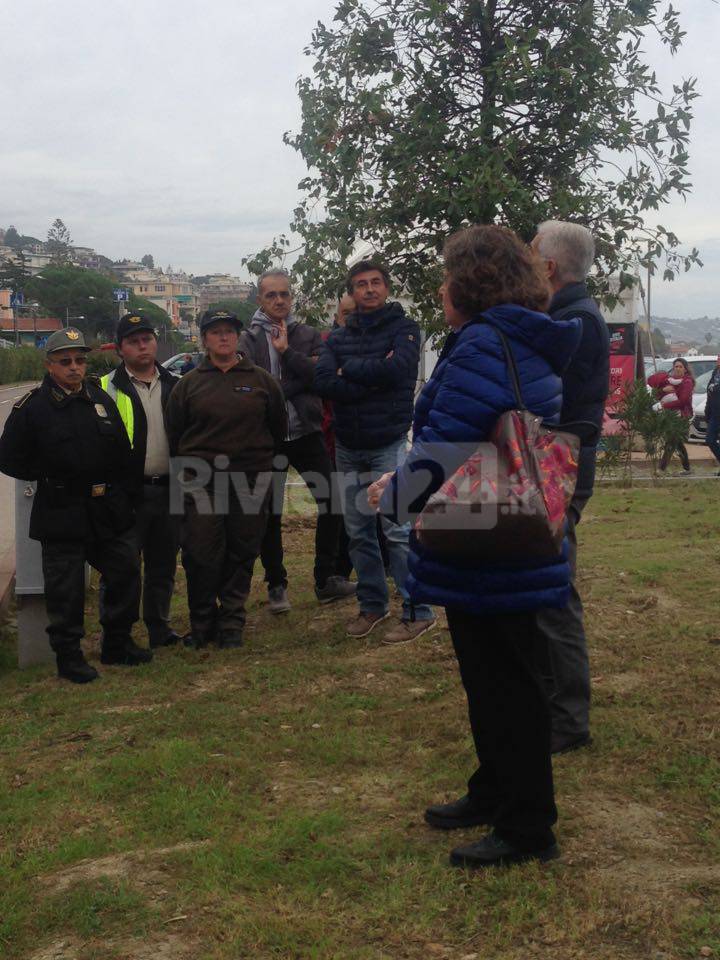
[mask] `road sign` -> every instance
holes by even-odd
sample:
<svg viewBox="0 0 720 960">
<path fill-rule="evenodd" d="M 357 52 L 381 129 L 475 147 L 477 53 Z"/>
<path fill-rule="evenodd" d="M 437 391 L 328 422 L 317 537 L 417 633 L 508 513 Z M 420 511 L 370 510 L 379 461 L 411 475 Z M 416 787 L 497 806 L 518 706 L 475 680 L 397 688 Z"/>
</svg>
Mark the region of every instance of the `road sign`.
<svg viewBox="0 0 720 960">
<path fill-rule="evenodd" d="M 124 302 L 129 300 L 129 291 L 125 289 L 113 289 L 113 299 L 117 302 Z"/>
</svg>

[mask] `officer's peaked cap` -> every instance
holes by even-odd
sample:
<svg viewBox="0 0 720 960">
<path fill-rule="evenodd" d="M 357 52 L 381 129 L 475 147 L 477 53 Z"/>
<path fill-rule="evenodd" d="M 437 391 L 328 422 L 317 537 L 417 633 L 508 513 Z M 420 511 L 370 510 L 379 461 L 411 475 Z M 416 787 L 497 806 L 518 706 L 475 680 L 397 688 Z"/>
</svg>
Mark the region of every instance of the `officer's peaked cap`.
<svg viewBox="0 0 720 960">
<path fill-rule="evenodd" d="M 79 349 L 88 352 L 92 349 L 86 345 L 83 333 L 74 327 L 68 327 L 57 331 L 50 335 L 46 342 L 46 355 L 62 350 L 69 349 Z"/>
</svg>

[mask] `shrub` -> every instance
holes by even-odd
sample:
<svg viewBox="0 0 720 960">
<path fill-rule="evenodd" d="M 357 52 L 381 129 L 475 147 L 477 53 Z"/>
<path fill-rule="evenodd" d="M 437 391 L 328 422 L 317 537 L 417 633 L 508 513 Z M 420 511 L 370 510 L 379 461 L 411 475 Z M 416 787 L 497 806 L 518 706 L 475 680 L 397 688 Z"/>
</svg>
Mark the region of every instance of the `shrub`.
<svg viewBox="0 0 720 960">
<path fill-rule="evenodd" d="M 0 350 L 0 384 L 9 384 L 42 379 L 45 372 L 45 356 L 43 352 L 34 347 L 16 347 L 18 348 Z"/>
</svg>

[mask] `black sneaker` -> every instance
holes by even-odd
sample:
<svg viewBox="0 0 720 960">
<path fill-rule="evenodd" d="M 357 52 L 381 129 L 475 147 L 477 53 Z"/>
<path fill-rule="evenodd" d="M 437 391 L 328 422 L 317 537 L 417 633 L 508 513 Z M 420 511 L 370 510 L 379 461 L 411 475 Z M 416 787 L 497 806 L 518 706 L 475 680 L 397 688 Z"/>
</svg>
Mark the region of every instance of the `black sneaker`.
<svg viewBox="0 0 720 960">
<path fill-rule="evenodd" d="M 473 803 L 468 794 L 455 801 L 444 804 L 431 805 L 425 810 L 424 819 L 429 825 L 437 829 L 449 830 L 458 829 L 487 824 L 491 823 L 491 819 L 487 812 L 482 812 Z"/>
<path fill-rule="evenodd" d="M 555 843 L 543 848 L 527 851 L 519 849 L 505 841 L 493 831 L 477 842 L 456 848 L 450 853 L 450 863 L 454 866 L 474 869 L 523 863 L 534 860 L 541 862 L 547 862 L 560 856 L 559 846 Z"/>
<path fill-rule="evenodd" d="M 270 612 L 277 615 L 288 612 L 291 608 L 291 604 L 288 597 L 287 589 L 281 585 L 268 589 L 268 599 Z"/>
<path fill-rule="evenodd" d="M 163 647 L 173 646 L 180 642 L 182 638 L 179 634 L 174 631 L 170 630 L 167 633 L 159 635 L 149 635 L 149 645 L 151 649 L 155 649 Z"/>
<path fill-rule="evenodd" d="M 101 663 L 108 665 L 136 666 L 142 664 L 151 662 L 153 658 L 153 654 L 151 650 L 139 647 L 131 640 L 127 640 L 122 645 L 116 646 L 103 646 L 101 657 Z"/>
<path fill-rule="evenodd" d="M 357 584 L 339 576 L 334 575 L 329 577 L 323 587 L 315 586 L 315 593 L 319 602 L 323 605 L 356 596 Z"/>
<path fill-rule="evenodd" d="M 77 684 L 83 684 L 91 682 L 99 677 L 97 670 L 88 663 L 81 651 L 69 653 L 61 653 L 57 654 L 57 665 L 58 677 Z"/>
</svg>

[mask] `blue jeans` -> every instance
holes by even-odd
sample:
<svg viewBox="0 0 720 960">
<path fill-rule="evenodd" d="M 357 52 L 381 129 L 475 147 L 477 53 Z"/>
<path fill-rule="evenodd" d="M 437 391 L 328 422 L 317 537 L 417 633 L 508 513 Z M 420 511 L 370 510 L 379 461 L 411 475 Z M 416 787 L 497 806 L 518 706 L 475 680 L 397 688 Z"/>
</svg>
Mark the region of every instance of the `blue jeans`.
<svg viewBox="0 0 720 960">
<path fill-rule="evenodd" d="M 720 444 L 719 440 L 720 428 L 720 413 L 713 412 L 708 416 L 707 423 L 707 429 L 705 443 L 710 449 L 717 461 L 720 462 Z"/>
<path fill-rule="evenodd" d="M 405 459 L 407 447 L 405 438 L 401 438 L 388 445 L 375 449 L 358 450 L 346 448 L 336 441 L 336 462 L 339 475 L 339 485 L 342 489 L 345 526 L 349 540 L 349 553 L 358 577 L 357 595 L 361 613 L 386 614 L 390 599 L 377 535 L 376 511 L 367 504 L 367 491 L 370 484 L 382 474 L 396 469 Z M 406 620 L 431 620 L 434 616 L 430 607 L 424 604 L 412 604 L 406 589 L 410 524 L 396 525 L 382 517 L 382 524 L 387 542 L 392 577 L 403 599 L 402 618 Z"/>
</svg>

